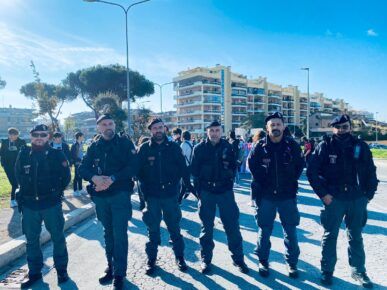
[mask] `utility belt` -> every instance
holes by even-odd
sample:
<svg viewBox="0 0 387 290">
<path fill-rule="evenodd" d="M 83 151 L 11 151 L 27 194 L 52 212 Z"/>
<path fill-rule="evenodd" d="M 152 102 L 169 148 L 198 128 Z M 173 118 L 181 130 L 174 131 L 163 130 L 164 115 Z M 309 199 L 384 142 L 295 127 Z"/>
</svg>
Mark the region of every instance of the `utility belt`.
<svg viewBox="0 0 387 290">
<path fill-rule="evenodd" d="M 27 195 L 23 194 L 21 195 L 21 199 L 26 202 L 31 201 L 42 201 L 55 198 L 60 198 L 64 195 L 63 194 L 62 192 L 55 191 L 49 194 L 39 195 L 36 196 L 34 195 Z"/>
<path fill-rule="evenodd" d="M 231 187 L 231 189 L 233 185 L 233 181 L 231 178 L 230 180 L 212 181 L 206 181 L 202 180 L 200 183 L 201 187 L 206 190 L 215 191 L 219 189 L 223 189 L 227 187 Z"/>
</svg>

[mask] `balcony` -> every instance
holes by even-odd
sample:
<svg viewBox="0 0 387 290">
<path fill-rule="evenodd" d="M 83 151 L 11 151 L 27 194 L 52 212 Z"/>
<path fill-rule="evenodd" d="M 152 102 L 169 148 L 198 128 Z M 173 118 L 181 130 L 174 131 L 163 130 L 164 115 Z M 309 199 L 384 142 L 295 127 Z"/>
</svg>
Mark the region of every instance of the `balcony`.
<svg viewBox="0 0 387 290">
<path fill-rule="evenodd" d="M 180 82 L 177 88 L 179 89 L 184 88 L 194 87 L 197 86 L 201 86 L 202 84 L 202 82 L 198 81 L 194 82 L 186 83 L 182 85 L 181 86 Z"/>
<path fill-rule="evenodd" d="M 218 95 L 221 94 L 221 91 L 209 90 L 203 90 L 203 94 L 214 94 Z"/>
<path fill-rule="evenodd" d="M 208 114 L 212 114 L 212 113 L 216 114 L 220 114 L 221 112 L 221 110 L 203 110 L 203 113 Z"/>
<path fill-rule="evenodd" d="M 200 101 L 195 101 L 193 102 L 188 102 L 176 104 L 174 106 L 176 109 L 177 107 L 181 108 L 200 105 L 203 103 Z"/>
<path fill-rule="evenodd" d="M 181 116 L 196 115 L 201 115 L 202 111 L 200 110 L 191 110 L 189 111 L 180 111 L 177 115 L 177 116 Z"/>
<path fill-rule="evenodd" d="M 178 96 L 176 96 L 176 99 L 181 99 L 188 98 L 196 96 L 200 96 L 202 95 L 202 91 L 192 91 L 192 92 L 181 94 Z"/>
</svg>

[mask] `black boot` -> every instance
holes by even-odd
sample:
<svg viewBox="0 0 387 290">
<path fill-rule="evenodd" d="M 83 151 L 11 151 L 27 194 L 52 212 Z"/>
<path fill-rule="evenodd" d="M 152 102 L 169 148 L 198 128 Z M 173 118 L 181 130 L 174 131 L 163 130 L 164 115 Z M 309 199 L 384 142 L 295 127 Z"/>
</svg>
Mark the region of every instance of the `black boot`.
<svg viewBox="0 0 387 290">
<path fill-rule="evenodd" d="M 269 275 L 269 264 L 267 260 L 263 260 L 259 262 L 259 274 L 263 277 L 268 277 Z"/>
<path fill-rule="evenodd" d="M 124 277 L 122 276 L 114 276 L 113 285 L 113 290 L 120 290 L 124 289 Z"/>
<path fill-rule="evenodd" d="M 107 267 L 105 270 L 105 272 L 99 279 L 99 283 L 102 285 L 110 283 L 113 279 L 113 271 L 111 267 Z"/>
<path fill-rule="evenodd" d="M 42 274 L 40 273 L 41 274 L 28 275 L 28 276 L 27 280 L 21 283 L 21 289 L 25 289 L 29 288 L 36 282 L 41 280 L 42 278 Z"/>
<path fill-rule="evenodd" d="M 233 262 L 233 265 L 237 267 L 239 271 L 245 274 L 247 274 L 249 271 L 249 269 L 245 262 L 243 260 L 241 261 Z"/>
<path fill-rule="evenodd" d="M 373 284 L 367 275 L 366 272 L 361 272 L 363 273 L 352 273 L 352 278 L 358 282 L 359 282 L 362 287 L 367 288 L 373 288 Z"/>
<path fill-rule="evenodd" d="M 151 259 L 149 260 L 148 261 L 146 267 L 146 274 L 148 275 L 152 275 L 154 273 L 156 266 L 156 259 Z"/>
<path fill-rule="evenodd" d="M 180 271 L 185 272 L 188 268 L 186 263 L 184 259 L 184 257 L 176 257 L 175 261 Z"/>
<path fill-rule="evenodd" d="M 326 286 L 332 285 L 332 282 L 333 272 L 323 271 L 321 275 L 321 278 L 320 279 L 322 284 Z"/>
<path fill-rule="evenodd" d="M 203 261 L 201 264 L 201 272 L 202 274 L 206 274 L 210 273 L 211 269 L 211 264 L 212 263 Z"/>
<path fill-rule="evenodd" d="M 57 271 L 57 278 L 58 284 L 60 284 L 64 283 L 69 280 L 69 276 L 66 270 L 61 270 L 63 271 Z"/>
<path fill-rule="evenodd" d="M 299 274 L 298 270 L 296 265 L 292 264 L 288 264 L 287 267 L 290 279 L 291 278 L 298 278 Z"/>
</svg>

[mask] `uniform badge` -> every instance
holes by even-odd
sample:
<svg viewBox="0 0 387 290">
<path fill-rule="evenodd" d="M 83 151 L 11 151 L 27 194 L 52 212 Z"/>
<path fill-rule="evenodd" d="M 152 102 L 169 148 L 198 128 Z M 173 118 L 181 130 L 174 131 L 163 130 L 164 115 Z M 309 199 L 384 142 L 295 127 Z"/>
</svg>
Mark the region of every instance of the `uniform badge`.
<svg viewBox="0 0 387 290">
<path fill-rule="evenodd" d="M 329 155 L 330 164 L 336 164 L 337 155 Z"/>
<path fill-rule="evenodd" d="M 30 169 L 31 165 L 26 165 L 24 166 L 23 166 L 25 174 L 29 174 L 30 173 Z"/>
<path fill-rule="evenodd" d="M 265 165 L 268 165 L 271 161 L 271 159 L 269 158 L 263 158 L 262 161 Z"/>
<path fill-rule="evenodd" d="M 148 159 L 149 165 L 152 166 L 154 165 L 155 157 L 153 156 L 149 156 Z"/>
</svg>

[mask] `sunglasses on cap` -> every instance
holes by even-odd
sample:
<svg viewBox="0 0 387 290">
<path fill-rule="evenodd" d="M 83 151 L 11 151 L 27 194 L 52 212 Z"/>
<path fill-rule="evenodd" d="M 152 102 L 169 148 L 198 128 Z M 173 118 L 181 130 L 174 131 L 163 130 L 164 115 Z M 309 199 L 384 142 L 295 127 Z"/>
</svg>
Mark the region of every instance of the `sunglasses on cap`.
<svg viewBox="0 0 387 290">
<path fill-rule="evenodd" d="M 31 136 L 34 138 L 39 138 L 37 137 L 44 138 L 48 136 L 48 133 L 39 133 L 33 132 L 32 134 L 31 132 Z"/>
<path fill-rule="evenodd" d="M 348 130 L 350 126 L 347 124 L 343 125 L 334 125 L 335 130 L 336 129 L 339 129 Z"/>
</svg>

